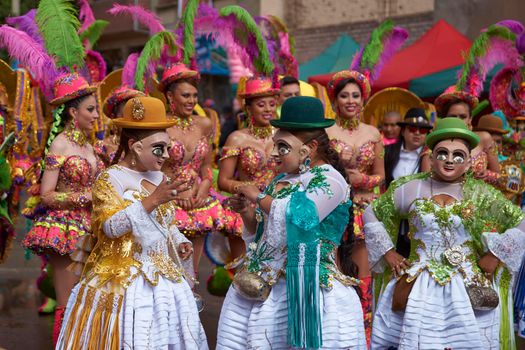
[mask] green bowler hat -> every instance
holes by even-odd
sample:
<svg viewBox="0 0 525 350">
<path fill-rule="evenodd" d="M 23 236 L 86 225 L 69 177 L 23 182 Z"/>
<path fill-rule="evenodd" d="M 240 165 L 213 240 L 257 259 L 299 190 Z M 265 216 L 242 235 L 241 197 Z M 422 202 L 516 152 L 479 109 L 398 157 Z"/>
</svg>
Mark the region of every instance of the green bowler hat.
<svg viewBox="0 0 525 350">
<path fill-rule="evenodd" d="M 431 133 L 427 135 L 426 140 L 426 145 L 432 150 L 436 144 L 442 140 L 459 138 L 467 141 L 470 145 L 470 149 L 474 149 L 480 142 L 480 138 L 475 133 L 468 129 L 464 121 L 458 118 L 449 117 L 438 120 L 437 125 Z"/>
<path fill-rule="evenodd" d="M 272 126 L 283 129 L 299 130 L 318 129 L 327 128 L 331 126 L 335 123 L 335 120 L 327 119 L 325 118 L 323 105 L 319 99 L 307 96 L 298 96 L 287 99 L 282 106 L 280 119 L 270 121 Z"/>
</svg>

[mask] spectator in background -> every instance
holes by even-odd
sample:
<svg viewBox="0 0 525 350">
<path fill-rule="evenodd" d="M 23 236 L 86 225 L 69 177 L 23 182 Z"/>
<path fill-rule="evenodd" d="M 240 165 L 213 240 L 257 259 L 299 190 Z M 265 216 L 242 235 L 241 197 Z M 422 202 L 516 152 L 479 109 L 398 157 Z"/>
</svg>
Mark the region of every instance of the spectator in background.
<svg viewBox="0 0 525 350">
<path fill-rule="evenodd" d="M 237 120 L 234 115 L 232 107 L 228 106 L 223 108 L 221 119 L 221 132 L 219 144 L 219 147 L 222 148 L 228 137 L 233 131 L 237 130 Z"/>
<path fill-rule="evenodd" d="M 401 129 L 399 141 L 385 147 L 385 185 L 388 187 L 392 181 L 403 176 L 430 171 L 430 151 L 425 145 L 425 139 L 432 126 L 427 118 L 424 110 L 419 108 L 411 108 L 406 113 L 403 122 L 397 122 L 397 126 Z M 407 234 L 409 230 L 408 220 L 401 220 L 396 245 L 396 251 L 407 259 L 410 253 L 410 239 Z"/>
<path fill-rule="evenodd" d="M 292 97 L 301 96 L 300 88 L 300 84 L 298 80 L 291 76 L 284 76 L 280 81 L 280 91 L 278 101 L 277 116 L 280 117 L 280 112 L 282 104 L 289 98 Z"/>
<path fill-rule="evenodd" d="M 385 147 L 385 178 L 386 186 L 389 186 L 392 181 L 400 177 L 430 170 L 429 165 L 429 151 L 425 152 L 424 145 L 426 135 L 433 128 L 428 120 L 424 110 L 419 108 L 412 108 L 405 113 L 404 122 L 397 122 L 397 126 L 401 131 L 398 142 Z"/>
<path fill-rule="evenodd" d="M 383 121 L 381 129 L 383 136 L 383 142 L 385 147 L 389 145 L 393 144 L 399 141 L 400 134 L 401 128 L 398 124 L 401 120 L 401 114 L 396 111 L 391 111 L 384 114 Z"/>
</svg>

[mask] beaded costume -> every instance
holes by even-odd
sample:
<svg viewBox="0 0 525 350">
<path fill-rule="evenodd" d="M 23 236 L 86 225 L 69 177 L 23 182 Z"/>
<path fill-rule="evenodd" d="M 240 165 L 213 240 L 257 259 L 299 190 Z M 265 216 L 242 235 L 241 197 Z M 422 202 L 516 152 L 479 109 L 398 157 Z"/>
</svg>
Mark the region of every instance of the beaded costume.
<svg viewBox="0 0 525 350">
<path fill-rule="evenodd" d="M 525 245 L 525 236 L 523 230 L 523 213 L 498 191 L 481 181 L 468 177 L 465 183 L 443 183 L 430 178 L 428 173 L 405 177 L 392 183 L 388 191 L 365 211 L 365 234 L 370 264 L 376 273 L 384 272 L 384 254 L 394 247 L 400 220 L 408 219 L 410 223 L 410 236 L 413 242 L 410 257 L 411 267 L 405 270 L 403 277 L 390 279 L 389 273 L 384 274 L 382 291 L 374 318 L 372 340 L 372 348 L 384 348 L 395 347 L 399 349 L 434 348 L 473 349 L 508 348 L 513 338 L 511 324 L 512 297 L 509 292 L 511 275 L 517 272 Z M 495 287 L 499 295 L 499 307 L 482 311 L 473 309 L 467 290 L 472 285 Z M 393 295 L 396 285 L 401 278 L 413 284 L 404 312 L 392 311 Z M 488 281 L 478 266 L 478 259 L 487 251 L 491 252 L 503 263 L 496 271 L 494 284 Z M 447 195 L 454 199 L 453 203 L 442 207 L 432 200 L 436 195 Z"/>
<path fill-rule="evenodd" d="M 95 169 L 88 160 L 80 156 L 64 156 L 53 154 L 48 154 L 45 159 L 44 170 L 53 171 L 58 169 L 59 173 L 56 190 L 42 196 L 50 196 L 52 205 L 45 209 L 44 213 L 35 219 L 33 226 L 24 239 L 23 246 L 40 254 L 49 249 L 58 254 L 64 255 L 73 253 L 77 247 L 81 249 L 72 256 L 73 261 L 84 261 L 87 257 L 83 252 L 89 252 L 91 243 L 90 239 L 91 225 L 90 227 L 91 203 L 86 196 L 90 191 L 98 172 L 103 168 L 103 164 L 99 159 Z M 83 237 L 80 246 L 77 242 Z"/>
<path fill-rule="evenodd" d="M 185 273 L 180 263 L 175 245 L 188 241 L 173 224 L 174 209 L 171 203 L 164 204 L 148 214 L 140 201 L 150 194 L 142 185 L 145 181 L 158 186 L 164 175 L 159 171 L 139 172 L 120 166 L 112 166 L 100 175 L 93 188 L 93 200 L 94 204 L 93 225 L 98 242 L 88 260 L 81 281 L 74 289 L 69 300 L 57 349 L 83 348 L 88 349 L 127 349 L 144 348 L 207 349 L 207 343 L 190 286 L 185 278 Z"/>
<path fill-rule="evenodd" d="M 254 241 L 250 243 L 247 255 L 235 277 L 247 272 L 259 275 L 271 289 L 265 302 L 250 300 L 242 296 L 235 287 L 231 287 L 224 302 L 219 323 L 217 349 L 258 349 L 262 348 L 285 349 L 292 347 L 342 348 L 366 349 L 362 311 L 356 291 L 352 288 L 358 281 L 341 273 L 335 262 L 335 251 L 340 242 L 348 217 L 348 209 L 350 205 L 348 186 L 343 177 L 330 165 L 322 165 L 300 175 L 280 175 L 270 184 L 265 192 L 274 197 L 269 215 L 264 214 L 263 222 L 259 223 Z M 280 183 L 289 183 L 289 187 L 276 191 L 275 186 Z"/>
</svg>

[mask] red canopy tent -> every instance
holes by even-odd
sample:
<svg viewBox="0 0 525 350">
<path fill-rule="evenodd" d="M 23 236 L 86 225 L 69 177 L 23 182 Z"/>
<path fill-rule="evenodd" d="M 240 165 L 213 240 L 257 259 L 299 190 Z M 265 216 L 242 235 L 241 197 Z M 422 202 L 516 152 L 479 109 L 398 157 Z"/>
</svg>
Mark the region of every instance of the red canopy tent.
<svg viewBox="0 0 525 350">
<path fill-rule="evenodd" d="M 377 91 L 387 87 L 396 86 L 406 88 L 410 88 L 410 82 L 415 79 L 423 77 L 461 65 L 464 61 L 463 56 L 463 52 L 467 52 L 471 45 L 469 40 L 444 20 L 440 20 L 420 38 L 410 46 L 398 52 L 387 64 L 383 70 L 378 80 L 374 83 L 373 90 Z M 313 76 L 309 77 L 308 82 L 317 82 L 326 86 L 333 73 L 328 74 Z"/>
</svg>

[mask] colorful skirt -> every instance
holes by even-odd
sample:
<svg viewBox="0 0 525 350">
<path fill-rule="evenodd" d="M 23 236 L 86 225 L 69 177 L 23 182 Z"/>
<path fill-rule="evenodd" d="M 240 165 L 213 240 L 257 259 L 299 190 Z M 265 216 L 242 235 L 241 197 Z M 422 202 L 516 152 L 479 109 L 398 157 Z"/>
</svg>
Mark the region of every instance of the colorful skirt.
<svg viewBox="0 0 525 350">
<path fill-rule="evenodd" d="M 242 237 L 243 223 L 241 216 L 238 213 L 234 212 L 228 204 L 228 196 L 222 194 L 216 191 L 212 188 L 210 190 L 211 194 L 214 198 L 218 199 L 221 204 L 223 208 L 224 216 L 224 228 L 221 232 L 227 236 L 233 236 Z"/>
<path fill-rule="evenodd" d="M 40 254 L 46 250 L 50 250 L 58 254 L 63 255 L 71 254 L 77 250 L 79 238 L 83 236 L 90 236 L 91 223 L 90 219 L 90 210 L 86 208 L 71 210 L 49 210 L 43 215 L 36 218 L 31 229 L 26 236 L 22 244 L 26 248 L 34 251 L 35 253 Z M 82 241 L 82 245 L 87 244 Z"/>
<path fill-rule="evenodd" d="M 227 225 L 227 220 L 224 209 L 219 200 L 211 196 L 210 195 L 205 206 L 187 211 L 177 206 L 175 208 L 175 224 L 181 233 L 183 233 L 187 238 L 202 237 L 211 232 L 219 232 L 224 230 Z"/>
</svg>

